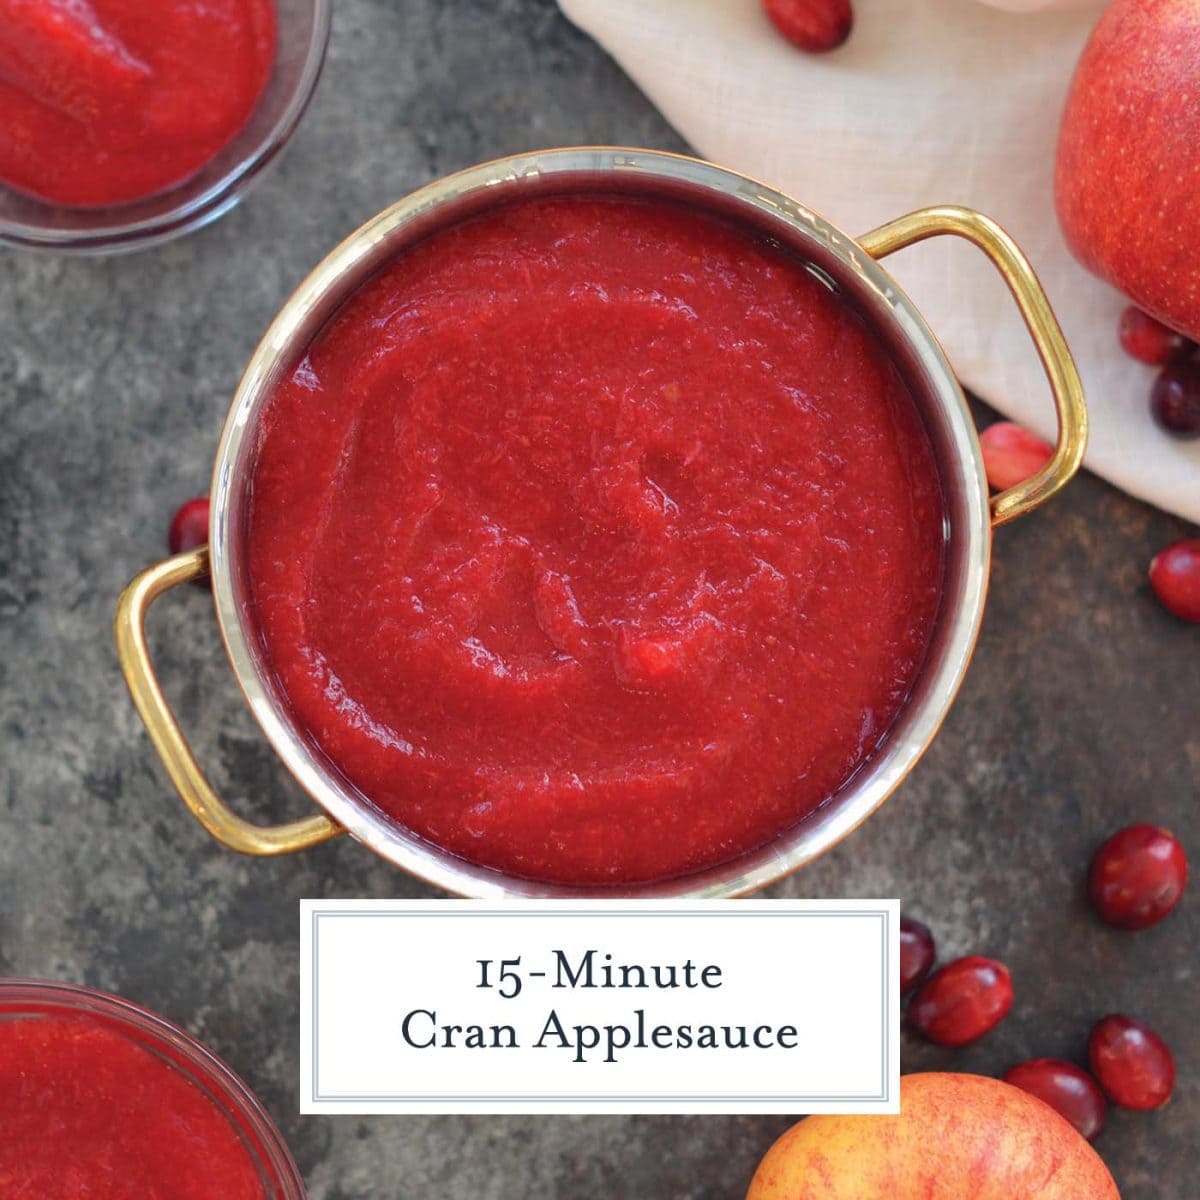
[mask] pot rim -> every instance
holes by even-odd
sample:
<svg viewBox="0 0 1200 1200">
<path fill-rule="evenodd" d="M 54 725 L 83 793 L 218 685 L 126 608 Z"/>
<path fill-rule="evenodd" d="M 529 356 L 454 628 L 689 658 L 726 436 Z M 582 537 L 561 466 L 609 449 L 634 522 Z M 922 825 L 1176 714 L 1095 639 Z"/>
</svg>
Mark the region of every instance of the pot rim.
<svg viewBox="0 0 1200 1200">
<path fill-rule="evenodd" d="M 121 1029 L 137 1040 L 152 1044 L 169 1066 L 186 1075 L 176 1057 L 197 1075 L 192 1084 L 202 1089 L 245 1141 L 244 1131 L 238 1127 L 234 1117 L 246 1124 L 259 1145 L 247 1147 L 264 1160 L 258 1164 L 275 1200 L 305 1200 L 307 1191 L 287 1144 L 261 1102 L 244 1081 L 208 1047 L 171 1021 L 125 998 L 87 986 L 38 978 L 0 978 L 0 1020 L 50 1010 L 92 1015 Z"/>
<path fill-rule="evenodd" d="M 286 300 L 256 348 L 238 384 L 219 439 L 211 487 L 210 548 L 214 602 L 225 650 L 247 703 L 270 744 L 308 795 L 352 836 L 419 879 L 456 894 L 481 898 L 649 897 L 713 898 L 737 896 L 769 885 L 832 848 L 884 803 L 911 771 L 937 733 L 964 678 L 982 622 L 990 568 L 991 524 L 986 483 L 976 429 L 961 387 L 939 343 L 917 308 L 892 278 L 851 236 L 781 191 L 725 167 L 683 155 L 637 148 L 580 146 L 517 154 L 486 162 L 433 181 L 383 210 L 335 247 Z M 729 206 L 839 261 L 881 329 L 887 322 L 910 351 L 945 422 L 950 446 L 937 454 L 943 470 L 952 455 L 959 470 L 961 518 L 953 531 L 963 539 L 957 594 L 949 597 L 949 564 L 938 621 L 949 628 L 934 662 L 926 661 L 910 697 L 880 746 L 824 804 L 760 848 L 696 872 L 646 884 L 576 886 L 526 879 L 472 863 L 425 841 L 374 806 L 304 739 L 270 689 L 234 587 L 234 489 L 250 460 L 247 442 L 278 370 L 316 334 L 308 326 L 319 312 L 321 321 L 357 287 L 364 273 L 403 249 L 378 255 L 380 247 L 449 203 L 495 191 L 499 203 L 529 180 L 545 186 L 557 176 L 565 176 L 563 191 L 587 191 L 583 177 L 604 178 L 612 189 L 636 194 L 648 181 L 686 185 L 693 203 Z"/>
</svg>

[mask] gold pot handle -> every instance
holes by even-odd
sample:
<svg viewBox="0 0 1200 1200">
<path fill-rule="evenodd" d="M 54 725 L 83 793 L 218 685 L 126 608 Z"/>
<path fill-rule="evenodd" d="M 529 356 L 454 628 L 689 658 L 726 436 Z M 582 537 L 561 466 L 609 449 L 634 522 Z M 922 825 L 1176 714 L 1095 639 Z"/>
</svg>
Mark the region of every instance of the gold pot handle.
<svg viewBox="0 0 1200 1200">
<path fill-rule="evenodd" d="M 1036 474 L 990 498 L 993 525 L 1001 525 L 1033 509 L 1059 491 L 1079 469 L 1087 442 L 1088 416 L 1081 380 L 1059 324 L 1034 270 L 1016 242 L 995 222 L 977 211 L 957 206 L 940 206 L 917 211 L 885 224 L 858 239 L 860 246 L 876 260 L 932 236 L 949 235 L 963 238 L 981 249 L 999 270 L 1015 300 L 1034 343 L 1051 388 L 1058 418 L 1058 439 L 1052 456 Z"/>
<path fill-rule="evenodd" d="M 145 636 L 146 616 L 153 601 L 170 589 L 207 575 L 209 562 L 207 546 L 159 562 L 137 575 L 121 594 L 116 608 L 115 633 L 119 662 L 135 706 L 171 780 L 194 817 L 218 841 L 232 850 L 254 856 L 274 856 L 303 850 L 345 832 L 324 814 L 316 814 L 293 822 L 271 826 L 257 826 L 237 816 L 217 796 L 199 766 L 163 694 L 154 671 Z"/>
</svg>

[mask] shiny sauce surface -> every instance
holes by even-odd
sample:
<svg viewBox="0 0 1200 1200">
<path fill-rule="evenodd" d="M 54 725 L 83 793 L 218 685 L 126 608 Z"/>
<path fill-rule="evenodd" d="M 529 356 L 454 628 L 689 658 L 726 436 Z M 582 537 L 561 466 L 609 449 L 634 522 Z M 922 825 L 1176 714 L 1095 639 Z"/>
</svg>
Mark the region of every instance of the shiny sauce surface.
<svg viewBox="0 0 1200 1200">
<path fill-rule="evenodd" d="M 247 545 L 254 615 L 267 659 L 296 717 L 339 771 L 390 817 L 457 855 L 521 876 L 572 883 L 626 883 L 664 878 L 720 862 L 765 842 L 826 801 L 878 747 L 908 695 L 924 657 L 941 594 L 945 508 L 932 448 L 912 397 L 883 345 L 852 308 L 792 255 L 754 232 L 681 205 L 606 195 L 521 200 L 442 231 L 402 255 L 359 289 L 326 325 L 269 398 L 256 447 Z"/>
</svg>

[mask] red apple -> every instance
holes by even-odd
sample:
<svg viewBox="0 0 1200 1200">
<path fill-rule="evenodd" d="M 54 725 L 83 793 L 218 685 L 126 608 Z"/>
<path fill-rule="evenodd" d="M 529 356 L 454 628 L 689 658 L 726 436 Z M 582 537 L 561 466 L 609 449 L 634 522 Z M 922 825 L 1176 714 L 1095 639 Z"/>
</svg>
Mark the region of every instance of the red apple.
<svg viewBox="0 0 1200 1200">
<path fill-rule="evenodd" d="M 1060 222 L 1072 251 L 1088 269 L 1110 281 L 1144 310 L 1194 340 L 1200 335 L 1200 0 L 1114 0 L 1105 11 L 1084 50 L 1068 96 L 1059 137 L 1056 176 L 1056 201 Z"/>
<path fill-rule="evenodd" d="M 771 1148 L 754 1175 L 746 1200 L 964 1200 L 1120 1200 L 1116 1184 L 1096 1152 L 1068 1122 L 1041 1100 L 1000 1080 L 964 1074 L 926 1073 L 902 1077 L 900 1116 L 815 1116 L 791 1128 Z"/>
</svg>

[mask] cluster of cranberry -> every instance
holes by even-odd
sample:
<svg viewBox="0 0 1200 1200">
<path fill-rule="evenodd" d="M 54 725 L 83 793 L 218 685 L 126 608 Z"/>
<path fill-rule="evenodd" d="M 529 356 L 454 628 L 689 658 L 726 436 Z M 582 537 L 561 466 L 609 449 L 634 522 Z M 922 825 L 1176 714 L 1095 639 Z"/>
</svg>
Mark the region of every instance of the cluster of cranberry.
<svg viewBox="0 0 1200 1200">
<path fill-rule="evenodd" d="M 1200 347 L 1135 307 L 1130 305 L 1122 315 L 1119 334 L 1122 347 L 1137 361 L 1162 368 L 1150 393 L 1150 408 L 1155 420 L 1164 431 L 1178 438 L 1200 438 Z M 1038 471 L 1052 457 L 1052 447 L 1031 432 L 1010 422 L 997 422 L 983 431 L 980 438 L 988 483 L 998 491 L 1015 485 Z M 1167 610 L 1183 620 L 1200 624 L 1200 538 L 1184 538 L 1165 548 L 1151 560 L 1148 579 L 1157 598 Z"/>
<path fill-rule="evenodd" d="M 1174 436 L 1188 439 L 1200 437 L 1200 360 L 1196 343 L 1169 328 L 1134 306 L 1128 306 L 1122 315 L 1119 330 L 1120 344 L 1129 356 L 1144 364 L 1161 368 L 1150 392 L 1150 406 L 1153 417 L 1163 430 Z"/>
<path fill-rule="evenodd" d="M 1174 1059 L 1166 1043 L 1148 1026 L 1125 1015 L 1104 1016 L 1092 1029 L 1088 1043 L 1089 1072 L 1070 1062 L 1042 1057 L 1013 1066 L 1002 1078 L 1048 1103 L 1091 1141 L 1103 1129 L 1109 1101 L 1130 1109 L 1149 1110 L 1163 1106 L 1171 1096 L 1175 1079 Z M 1013 1003 L 1012 979 L 1005 965 L 977 954 L 959 958 L 933 971 L 937 951 L 931 931 L 921 923 L 904 917 L 900 937 L 900 984 L 902 996 L 913 992 L 908 1009 L 909 1027 L 929 1041 L 946 1046 L 962 1046 L 985 1035 L 1007 1015 Z M 1167 830 L 1142 823 L 1118 831 L 1097 850 L 1090 867 L 1087 890 L 1095 910 L 1106 923 L 1125 930 L 1144 930 L 1164 919 L 1177 906 L 1187 883 L 1188 865 L 1183 847 Z"/>
<path fill-rule="evenodd" d="M 1143 363 L 1161 368 L 1151 391 L 1150 404 L 1154 420 L 1169 434 L 1182 438 L 1200 438 L 1200 351 L 1195 342 L 1177 333 L 1134 306 L 1129 306 L 1122 315 L 1119 333 L 1121 345 L 1130 356 Z M 1150 583 L 1162 603 L 1178 617 L 1200 623 L 1200 539 L 1184 539 L 1167 548 L 1154 558 L 1150 566 Z"/>
</svg>

